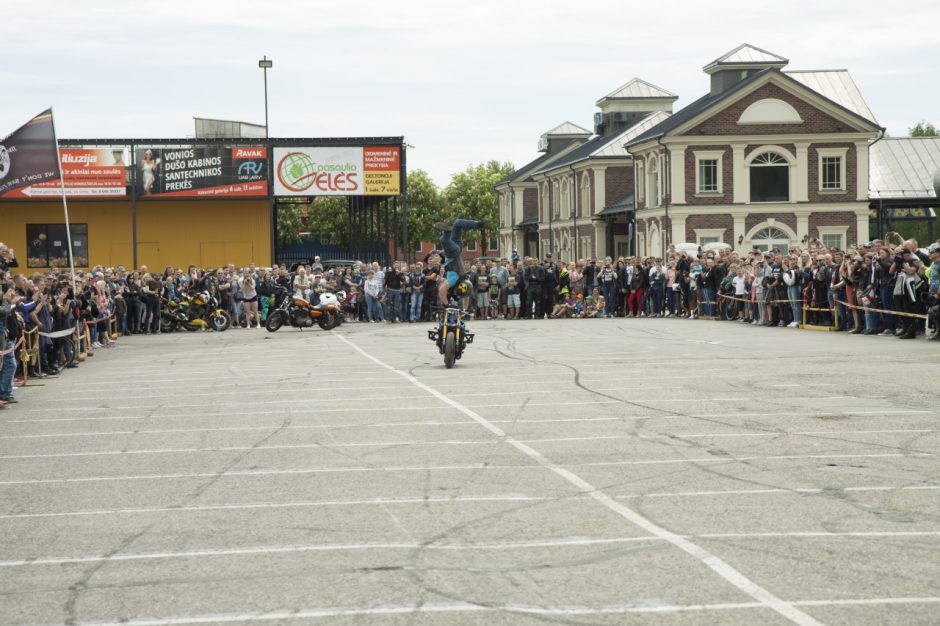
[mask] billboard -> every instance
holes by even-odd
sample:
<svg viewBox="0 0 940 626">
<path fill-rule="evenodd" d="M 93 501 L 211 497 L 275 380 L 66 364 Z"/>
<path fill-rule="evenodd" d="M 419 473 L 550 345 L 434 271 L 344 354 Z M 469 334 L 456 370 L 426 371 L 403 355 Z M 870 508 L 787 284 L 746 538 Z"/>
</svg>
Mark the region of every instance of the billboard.
<svg viewBox="0 0 940 626">
<path fill-rule="evenodd" d="M 396 146 L 376 146 L 356 147 L 342 146 L 338 147 L 297 147 L 273 149 L 273 163 L 275 172 L 274 189 L 275 196 L 339 196 L 372 195 L 387 196 L 400 194 L 400 148 Z"/>
<path fill-rule="evenodd" d="M 119 146 L 107 148 L 60 148 L 60 167 L 65 180 L 66 195 L 70 197 L 122 197 L 126 195 L 126 147 Z M 20 198 L 25 197 L 38 198 L 61 197 L 61 182 L 56 180 L 30 185 L 2 194 L 2 198 Z"/>
<path fill-rule="evenodd" d="M 138 194 L 143 198 L 161 198 L 266 197 L 268 192 L 267 167 L 267 148 L 262 146 L 218 147 L 187 146 L 176 148 L 143 147 L 136 151 L 137 182 Z"/>
</svg>

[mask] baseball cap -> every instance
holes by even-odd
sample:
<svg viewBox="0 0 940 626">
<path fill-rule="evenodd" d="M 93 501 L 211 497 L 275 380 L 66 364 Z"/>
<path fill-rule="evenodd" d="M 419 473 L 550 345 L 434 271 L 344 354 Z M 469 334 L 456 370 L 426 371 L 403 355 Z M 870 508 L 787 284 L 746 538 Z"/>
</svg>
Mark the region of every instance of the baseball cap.
<svg viewBox="0 0 940 626">
<path fill-rule="evenodd" d="M 932 243 L 928 248 L 928 252 L 931 253 L 940 252 L 940 243 Z"/>
</svg>

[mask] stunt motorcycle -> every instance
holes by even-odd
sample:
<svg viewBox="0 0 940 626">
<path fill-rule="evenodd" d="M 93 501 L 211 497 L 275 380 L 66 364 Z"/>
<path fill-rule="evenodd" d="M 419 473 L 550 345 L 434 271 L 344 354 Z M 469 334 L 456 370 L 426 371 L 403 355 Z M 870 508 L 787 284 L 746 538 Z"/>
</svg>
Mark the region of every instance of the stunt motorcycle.
<svg viewBox="0 0 940 626">
<path fill-rule="evenodd" d="M 269 332 L 275 332 L 286 324 L 296 328 L 309 328 L 318 325 L 324 330 L 331 330 L 338 325 L 341 317 L 338 307 L 332 304 L 312 304 L 302 297 L 290 296 L 285 289 L 281 288 L 277 291 L 282 301 L 274 310 L 269 312 L 264 325 Z"/>
<path fill-rule="evenodd" d="M 428 338 L 436 344 L 440 352 L 444 357 L 444 365 L 449 369 L 455 365 L 456 360 L 460 359 L 467 345 L 473 343 L 474 334 L 468 332 L 463 320 L 463 316 L 471 314 L 461 309 L 452 302 L 449 306 L 441 308 L 437 328 L 428 330 Z"/>
<path fill-rule="evenodd" d="M 185 295 L 181 301 L 172 300 L 163 302 L 161 309 L 160 330 L 165 333 L 171 333 L 181 327 L 188 331 L 195 331 L 203 329 L 209 329 L 220 332 L 227 330 L 232 322 L 231 314 L 220 308 L 217 299 L 206 291 L 191 295 Z"/>
</svg>

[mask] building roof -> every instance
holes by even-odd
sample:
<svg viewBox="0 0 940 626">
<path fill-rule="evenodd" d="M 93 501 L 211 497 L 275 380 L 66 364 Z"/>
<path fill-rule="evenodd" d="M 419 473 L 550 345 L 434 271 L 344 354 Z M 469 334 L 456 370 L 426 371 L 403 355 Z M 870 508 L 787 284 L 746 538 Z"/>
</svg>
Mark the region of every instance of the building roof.
<svg viewBox="0 0 940 626">
<path fill-rule="evenodd" d="M 732 66 L 736 67 L 747 66 L 775 66 L 782 67 L 788 64 L 789 60 L 766 50 L 744 43 L 703 67 L 705 73 L 712 73 L 720 69 L 724 66 Z"/>
<path fill-rule="evenodd" d="M 574 135 L 590 137 L 593 133 L 589 130 L 579 126 L 569 121 L 565 121 L 552 129 L 543 133 L 543 136 L 563 136 Z"/>
<path fill-rule="evenodd" d="M 766 74 L 772 71 L 772 69 L 766 69 L 756 73 L 733 85 L 719 94 L 707 94 L 696 100 L 645 132 L 625 143 L 627 147 L 634 144 L 663 135 L 700 114 L 719 101 L 729 97 L 738 91 L 758 80 Z"/>
<path fill-rule="evenodd" d="M 639 119 L 634 125 L 615 135 L 599 135 L 584 143 L 561 159 L 551 163 L 545 163 L 532 173 L 533 175 L 557 168 L 567 166 L 585 160 L 596 158 L 630 158 L 630 154 L 624 147 L 633 137 L 646 131 L 668 118 L 670 114 L 662 111 L 657 111 Z"/>
<path fill-rule="evenodd" d="M 632 145 L 662 136 L 699 115 L 721 101 L 729 98 L 739 91 L 759 80 L 768 74 L 775 73 L 787 80 L 791 81 L 811 90 L 853 116 L 869 124 L 878 125 L 873 120 L 832 99 L 826 93 L 821 93 L 787 73 L 782 72 L 777 68 L 771 67 L 759 71 L 738 82 L 717 94 L 707 94 L 672 115 L 648 131 L 626 143 L 628 149 Z"/>
<path fill-rule="evenodd" d="M 940 170 L 940 137 L 918 137 L 914 138 L 885 138 L 872 144 L 869 149 L 870 162 L 869 198 L 874 199 L 937 198 L 933 183 L 934 177 Z"/>
<path fill-rule="evenodd" d="M 600 211 L 594 215 L 594 218 L 612 216 L 629 212 L 635 208 L 635 197 L 632 193 L 625 196 L 616 202 L 605 207 Z"/>
<path fill-rule="evenodd" d="M 524 180 L 544 167 L 547 167 L 559 159 L 563 157 L 585 143 L 583 142 L 574 141 L 556 153 L 552 154 L 549 153 L 543 154 L 496 183 L 496 186 Z"/>
<path fill-rule="evenodd" d="M 634 78 L 601 98 L 596 103 L 599 107 L 605 100 L 616 99 L 669 99 L 676 100 L 678 96 L 670 92 L 639 78 Z"/>
<path fill-rule="evenodd" d="M 877 123 L 875 116 L 864 99 L 857 85 L 847 70 L 843 69 L 830 70 L 789 71 L 783 72 L 808 87 L 849 110 L 873 122 Z"/>
<path fill-rule="evenodd" d="M 516 224 L 516 228 L 523 228 L 527 227 L 538 226 L 540 219 L 538 215 L 534 215 L 532 216 L 528 216 L 523 218 L 520 222 Z"/>
</svg>

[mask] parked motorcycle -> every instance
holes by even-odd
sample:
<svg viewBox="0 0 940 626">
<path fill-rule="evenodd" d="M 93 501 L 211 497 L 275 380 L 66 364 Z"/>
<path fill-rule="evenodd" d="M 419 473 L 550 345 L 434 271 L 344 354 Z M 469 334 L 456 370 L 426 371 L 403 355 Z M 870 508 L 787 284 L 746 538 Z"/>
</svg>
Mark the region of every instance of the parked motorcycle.
<svg viewBox="0 0 940 626">
<path fill-rule="evenodd" d="M 188 331 L 195 331 L 203 329 L 209 329 L 220 332 L 227 330 L 231 325 L 232 319 L 230 314 L 219 307 L 218 299 L 204 291 L 193 295 L 184 295 L 180 301 L 172 300 L 168 301 L 164 300 L 161 307 L 161 317 L 160 322 L 161 332 L 168 333 L 173 332 L 181 327 Z"/>
<path fill-rule="evenodd" d="M 440 313 L 437 328 L 428 331 L 429 340 L 434 341 L 443 357 L 446 368 L 451 369 L 457 360 L 461 358 L 465 349 L 466 345 L 473 343 L 474 334 L 468 332 L 463 320 L 463 316 L 471 314 L 455 306 L 448 306 L 439 309 Z"/>
<path fill-rule="evenodd" d="M 280 296 L 280 303 L 273 311 L 269 311 L 265 324 L 266 329 L 270 332 L 275 332 L 285 325 L 297 328 L 310 328 L 315 324 L 326 330 L 330 330 L 338 325 L 340 316 L 338 307 L 330 304 L 313 304 L 301 297 L 288 295 L 285 289 L 279 288 Z"/>
</svg>

